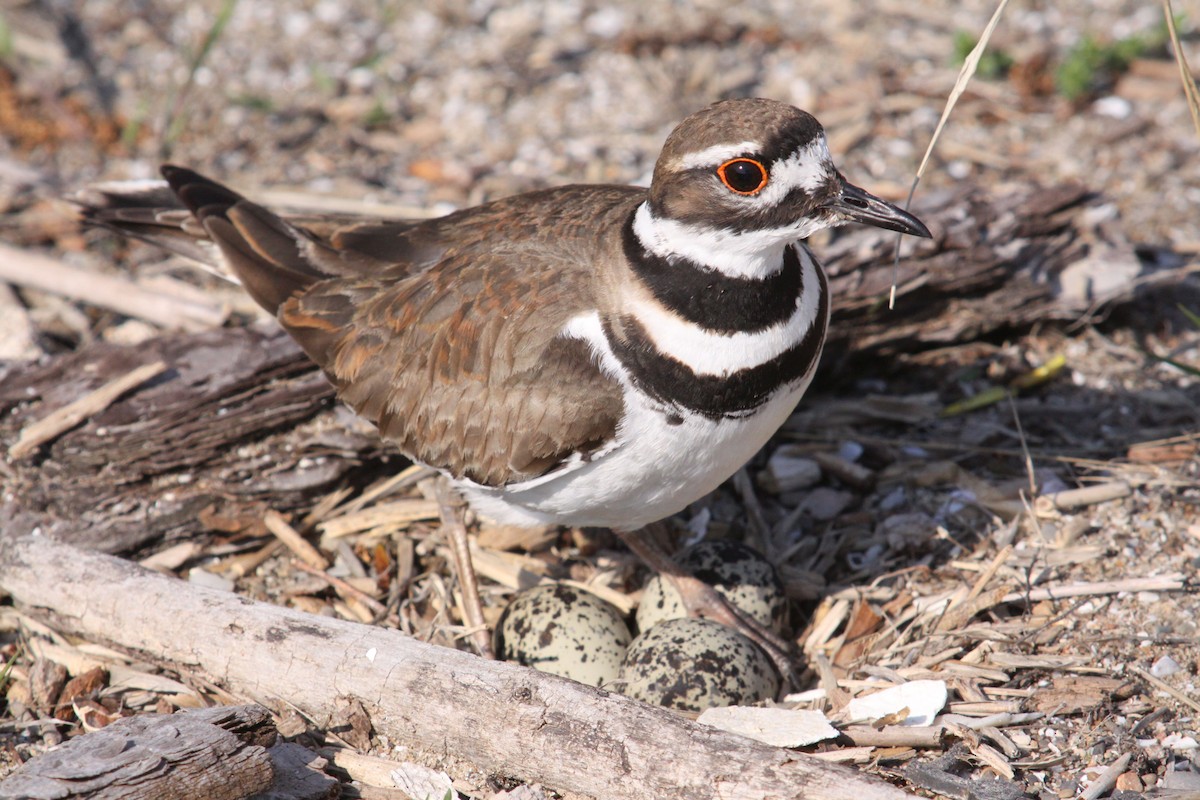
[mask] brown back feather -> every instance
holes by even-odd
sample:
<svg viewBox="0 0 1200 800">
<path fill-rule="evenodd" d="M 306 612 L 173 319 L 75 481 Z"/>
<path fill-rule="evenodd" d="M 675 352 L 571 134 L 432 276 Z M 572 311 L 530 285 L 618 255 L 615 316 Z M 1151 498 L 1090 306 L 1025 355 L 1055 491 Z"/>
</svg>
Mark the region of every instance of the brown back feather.
<svg viewBox="0 0 1200 800">
<path fill-rule="evenodd" d="M 511 198 L 434 220 L 305 225 L 279 215 L 190 170 L 167 166 L 162 173 L 192 218 L 183 219 L 177 209 L 132 203 L 124 211 L 115 199 L 94 222 L 162 244 L 206 233 L 253 298 L 273 314 L 337 386 L 341 398 L 414 459 L 484 484 L 501 485 L 543 475 L 575 453 L 598 450 L 613 438 L 623 410 L 622 389 L 597 367 L 586 344 L 559 336 L 568 319 L 596 307 L 602 287 L 592 261 L 619 255 L 595 234 L 606 216 L 619 224 L 644 197 L 644 191 L 627 187 L 566 187 Z"/>
</svg>

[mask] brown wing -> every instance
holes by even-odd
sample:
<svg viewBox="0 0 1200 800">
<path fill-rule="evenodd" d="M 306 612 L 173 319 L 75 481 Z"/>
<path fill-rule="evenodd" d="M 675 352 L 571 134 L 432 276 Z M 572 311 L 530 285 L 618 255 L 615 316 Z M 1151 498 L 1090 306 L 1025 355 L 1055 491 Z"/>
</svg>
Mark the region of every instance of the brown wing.
<svg viewBox="0 0 1200 800">
<path fill-rule="evenodd" d="M 501 485 L 543 475 L 576 453 L 591 453 L 612 439 L 623 408 L 621 388 L 599 370 L 585 344 L 558 336 L 568 319 L 594 306 L 592 267 L 538 235 L 552 218 L 557 229 L 594 230 L 596 220 L 577 211 L 578 192 L 599 193 L 603 213 L 626 213 L 637 202 L 638 190 L 615 187 L 569 187 L 496 203 L 428 222 L 374 223 L 344 227 L 323 238 L 190 171 L 166 167 L 163 173 L 252 296 L 276 317 L 337 386 L 341 397 L 412 458 L 486 485 Z"/>
</svg>

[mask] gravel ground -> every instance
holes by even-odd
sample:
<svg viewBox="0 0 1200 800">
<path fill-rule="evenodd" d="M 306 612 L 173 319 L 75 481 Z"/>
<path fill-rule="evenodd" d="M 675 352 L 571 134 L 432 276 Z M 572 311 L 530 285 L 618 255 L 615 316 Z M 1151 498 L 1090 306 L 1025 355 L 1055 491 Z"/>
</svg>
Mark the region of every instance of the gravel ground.
<svg viewBox="0 0 1200 800">
<path fill-rule="evenodd" d="M 503 3 L 475 0 L 380 4 L 363 0 L 236 4 L 224 28 L 214 28 L 222 3 L 175 0 L 0 1 L 0 190 L 0 238 L 102 272 L 157 260 L 148 250 L 124 251 L 118 266 L 109 240 L 76 231 L 59 196 L 92 180 L 151 177 L 165 157 L 245 188 L 276 187 L 361 204 L 444 210 L 527 189 L 569 182 L 646 182 L 663 137 L 681 117 L 721 97 L 759 95 L 790 102 L 814 112 L 825 123 L 835 157 L 850 180 L 888 197 L 903 198 L 956 77 L 956 37 L 982 32 L 993 6 L 978 2 L 781 2 Z M 1016 332 L 1013 339 L 934 355 L 924 363 L 954 366 L 950 383 L 930 386 L 908 366 L 902 375 L 884 365 L 860 385 L 875 392 L 938 392 L 943 403 L 1064 352 L 1070 377 L 1017 407 L 1040 454 L 1095 444 L 1092 460 L 1037 457 L 1043 492 L 1089 476 L 1133 483 L 1130 497 L 1026 524 L 984 502 L 959 502 L 965 474 L 993 487 L 1025 477 L 1011 409 L 912 427 L 877 423 L 825 432 L 825 440 L 866 443 L 866 463 L 882 477 L 873 489 L 855 491 L 827 477 L 821 501 L 842 507 L 809 509 L 815 537 L 789 564 L 793 588 L 822 575 L 816 592 L 853 587 L 883 606 L 910 592 L 925 597 L 970 580 L 1008 544 L 1016 554 L 1001 576 L 1015 581 L 1038 570 L 1018 559 L 1049 542 L 1059 561 L 1040 567 L 1074 583 L 1173 573 L 1194 581 L 1200 562 L 1200 469 L 1194 459 L 1200 389 L 1194 376 L 1146 359 L 1143 347 L 1200 365 L 1200 334 L 1171 322 L 1162 310 L 1140 305 L 1097 328 Z M 1113 199 L 1132 240 L 1195 258 L 1200 251 L 1200 143 L 1166 48 L 1152 44 L 1162 20 L 1157 3 L 1096 0 L 1082 14 L 1074 3 L 1016 4 L 1007 11 L 992 42 L 1014 62 L 1007 78 L 975 81 L 958 106 L 922 186 L 1079 181 Z M 1031 762 L 1016 773 L 1022 790 L 1046 798 L 1075 796 L 1119 753 L 1134 752 L 1123 796 L 1176 787 L 1200 771 L 1196 706 L 1148 689 L 1025 729 L 1018 741 Z M 1034 616 L 1059 635 L 1046 650 L 1108 675 L 1170 657 L 1181 668 L 1164 679 L 1185 696 L 1200 697 L 1199 602 L 1191 592 L 1128 592 L 1040 609 Z M 16 300 L 35 323 L 32 336 L 0 335 L 3 359 L 63 351 L 117 326 L 132 338 L 156 333 L 48 296 L 25 291 Z M 1126 70 L 1070 101 L 1054 89 L 1055 70 L 1090 40 L 1104 44 L 1135 37 L 1149 41 Z M 820 395 L 819 387 L 789 429 L 799 442 L 847 398 Z M 1183 460 L 1147 463 L 1128 458 L 1130 445 L 1182 435 Z M 914 541 L 901 523 L 874 524 L 884 513 L 921 515 L 944 532 L 939 542 Z M 1044 666 L 1014 669 L 1009 691 L 1054 689 L 1063 676 Z M 1187 57 L 1200 65 L 1199 3 L 1181 2 Z M 932 467 L 900 441 L 964 446 Z M 882 595 L 869 595 L 884 568 L 913 571 Z M 897 495 L 887 470 L 930 473 Z M 731 491 L 713 505 L 715 518 L 745 515 Z M 774 522 L 803 500 L 768 497 L 766 512 Z M 905 786 L 893 762 L 880 758 L 869 766 Z M 982 641 L 964 632 L 958 644 L 971 649 Z"/>
</svg>

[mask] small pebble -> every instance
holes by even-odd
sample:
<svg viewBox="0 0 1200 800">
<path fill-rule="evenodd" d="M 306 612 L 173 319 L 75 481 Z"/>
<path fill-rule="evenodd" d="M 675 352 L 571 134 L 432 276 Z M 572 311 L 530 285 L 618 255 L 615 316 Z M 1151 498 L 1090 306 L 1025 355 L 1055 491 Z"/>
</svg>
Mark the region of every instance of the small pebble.
<svg viewBox="0 0 1200 800">
<path fill-rule="evenodd" d="M 1133 112 L 1133 106 L 1129 101 L 1121 97 L 1115 96 L 1107 96 L 1098 100 L 1093 103 L 1092 110 L 1098 115 L 1116 119 L 1127 119 Z"/>
<path fill-rule="evenodd" d="M 846 509 L 854 499 L 854 495 L 847 492 L 825 487 L 817 487 L 806 496 L 801 506 L 815 520 L 826 521 L 834 519 Z"/>
<path fill-rule="evenodd" d="M 862 456 L 864 452 L 863 446 L 856 442 L 848 441 L 842 443 L 839 447 L 838 452 L 838 456 L 843 459 L 850 462 L 857 462 Z"/>
<path fill-rule="evenodd" d="M 1164 655 L 1155 661 L 1150 668 L 1150 673 L 1156 677 L 1163 678 L 1173 675 L 1180 671 L 1182 668 L 1170 655 Z"/>
<path fill-rule="evenodd" d="M 1128 791 L 1139 792 L 1143 790 L 1144 786 L 1142 781 L 1136 772 L 1131 771 L 1123 773 L 1117 777 L 1115 784 L 1115 789 L 1119 791 Z"/>
<path fill-rule="evenodd" d="M 813 486 L 821 479 L 821 467 L 813 460 L 797 455 L 795 449 L 784 446 L 775 451 L 769 459 L 765 469 L 758 476 L 758 483 L 764 490 L 776 494 L 780 494 Z"/>
</svg>

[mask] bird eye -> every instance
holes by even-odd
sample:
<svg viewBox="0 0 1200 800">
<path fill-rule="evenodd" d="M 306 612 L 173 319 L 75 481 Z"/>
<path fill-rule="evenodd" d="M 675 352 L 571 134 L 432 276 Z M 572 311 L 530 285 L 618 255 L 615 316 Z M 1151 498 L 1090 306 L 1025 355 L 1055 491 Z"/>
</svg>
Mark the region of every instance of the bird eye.
<svg viewBox="0 0 1200 800">
<path fill-rule="evenodd" d="M 763 189 L 768 183 L 768 176 L 766 168 L 759 162 L 749 158 L 736 158 L 722 164 L 717 170 L 717 174 L 724 185 L 732 191 L 740 195 L 747 196 L 754 195 Z"/>
</svg>

